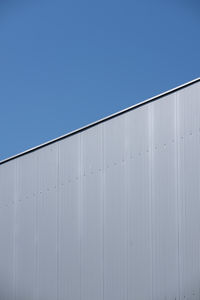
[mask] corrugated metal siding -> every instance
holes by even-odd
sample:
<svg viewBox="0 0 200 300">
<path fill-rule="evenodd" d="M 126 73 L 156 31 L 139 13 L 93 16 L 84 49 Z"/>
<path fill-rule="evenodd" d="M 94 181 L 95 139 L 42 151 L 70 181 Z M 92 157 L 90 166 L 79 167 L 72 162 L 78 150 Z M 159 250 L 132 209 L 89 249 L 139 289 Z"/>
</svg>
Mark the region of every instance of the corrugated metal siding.
<svg viewBox="0 0 200 300">
<path fill-rule="evenodd" d="M 5 300 L 156 300 L 199 299 L 200 295 L 200 154 L 200 82 L 196 83 L 159 99 L 100 123 L 88 129 L 0 165 L 0 299 Z"/>
</svg>

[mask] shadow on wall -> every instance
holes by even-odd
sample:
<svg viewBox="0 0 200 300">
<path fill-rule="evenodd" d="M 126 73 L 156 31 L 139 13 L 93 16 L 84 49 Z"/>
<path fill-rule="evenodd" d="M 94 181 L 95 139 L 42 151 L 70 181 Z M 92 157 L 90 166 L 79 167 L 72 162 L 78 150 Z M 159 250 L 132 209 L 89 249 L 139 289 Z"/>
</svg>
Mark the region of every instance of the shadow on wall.
<svg viewBox="0 0 200 300">
<path fill-rule="evenodd" d="M 22 300 L 28 300 L 35 299 L 35 295 L 30 294 L 30 293 L 25 295 L 24 291 L 21 292 L 21 295 L 19 291 L 18 290 L 17 297 L 13 294 L 13 287 L 6 287 L 6 285 L 5 284 L 3 288 L 1 282 L 0 284 L 0 300 L 15 300 L 13 299 Z M 197 284 L 196 289 L 194 289 L 194 282 L 193 281 L 187 284 L 188 285 L 183 287 L 184 291 L 181 292 L 179 297 L 180 297 L 180 299 L 189 299 L 187 300 L 194 299 L 200 299 L 200 291 L 198 283 L 197 283 L 198 281 L 197 279 L 196 281 Z M 174 295 L 174 289 L 170 291 L 166 291 L 168 295 L 161 299 L 169 300 L 172 299 L 179 299 L 175 297 L 178 295 Z M 132 298 L 131 300 L 145 300 L 143 299 L 135 299 L 135 296 L 134 299 Z M 44 299 L 41 300 L 57 300 L 55 299 L 48 299 Z M 113 298 L 109 300 L 114 300 L 114 298 Z M 76 299 L 70 299 L 73 300 L 78 300 Z M 121 300 L 124 300 L 122 297 Z M 197 291 L 195 292 L 194 290 L 195 290 Z M 199 289 L 199 293 L 198 291 Z"/>
<path fill-rule="evenodd" d="M 12 292 L 13 288 L 6 285 L 2 286 L 4 285 L 0 284 L 0 299 L 3 300 L 12 300 L 14 299 L 13 290 Z"/>
<path fill-rule="evenodd" d="M 12 288 L 9 288 L 8 286 L 7 290 L 4 286 L 3 290 L 1 287 L 0 292 L 0 300 L 15 300 L 13 299 L 24 300 L 28 300 L 35 299 L 34 295 L 33 294 L 30 298 L 30 294 L 29 296 L 25 295 L 24 294 L 22 290 L 21 296 L 18 292 L 17 298 L 15 298 L 15 297 L 12 291 Z M 50 300 L 52 299 L 47 299 Z M 43 300 L 45 300 L 44 298 Z"/>
</svg>

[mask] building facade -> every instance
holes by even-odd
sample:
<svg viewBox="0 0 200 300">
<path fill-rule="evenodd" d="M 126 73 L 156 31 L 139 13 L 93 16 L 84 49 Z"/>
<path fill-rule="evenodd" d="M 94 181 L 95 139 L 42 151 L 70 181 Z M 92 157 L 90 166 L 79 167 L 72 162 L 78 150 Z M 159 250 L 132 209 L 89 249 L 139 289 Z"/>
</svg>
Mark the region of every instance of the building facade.
<svg viewBox="0 0 200 300">
<path fill-rule="evenodd" d="M 0 299 L 5 300 L 184 300 L 199 300 L 200 296 L 200 79 L 189 83 L 151 99 L 50 142 L 0 162 Z"/>
</svg>

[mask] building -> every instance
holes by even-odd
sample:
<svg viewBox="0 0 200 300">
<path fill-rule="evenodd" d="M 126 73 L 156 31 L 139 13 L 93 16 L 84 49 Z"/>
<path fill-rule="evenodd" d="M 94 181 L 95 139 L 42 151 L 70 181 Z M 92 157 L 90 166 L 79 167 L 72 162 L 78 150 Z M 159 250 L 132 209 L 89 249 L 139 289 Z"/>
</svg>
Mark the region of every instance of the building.
<svg viewBox="0 0 200 300">
<path fill-rule="evenodd" d="M 52 141 L 0 162 L 0 299 L 5 300 L 165 300 L 199 299 L 200 295 L 200 78 L 179 87 Z"/>
</svg>

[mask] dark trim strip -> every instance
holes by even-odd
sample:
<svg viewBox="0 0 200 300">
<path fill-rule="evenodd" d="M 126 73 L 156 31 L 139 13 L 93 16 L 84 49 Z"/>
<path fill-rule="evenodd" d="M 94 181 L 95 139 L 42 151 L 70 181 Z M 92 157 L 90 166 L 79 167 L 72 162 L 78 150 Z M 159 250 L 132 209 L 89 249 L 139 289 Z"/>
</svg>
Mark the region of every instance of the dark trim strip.
<svg viewBox="0 0 200 300">
<path fill-rule="evenodd" d="M 181 89 L 185 88 L 196 83 L 200 81 L 200 77 L 177 87 L 173 89 L 167 91 L 154 97 L 148 99 L 142 102 L 136 104 L 132 106 L 118 112 L 99 120 L 85 126 L 73 131 L 66 134 L 55 139 L 54 139 L 42 144 L 35 147 L 27 150 L 18 154 L 5 159 L 1 161 L 0 160 L 0 165 L 27 154 L 54 143 L 61 140 L 73 135 L 79 133 L 104 122 L 121 115 L 131 110 L 136 109 L 144 105 L 154 101 L 168 95 L 178 91 Z"/>
</svg>

